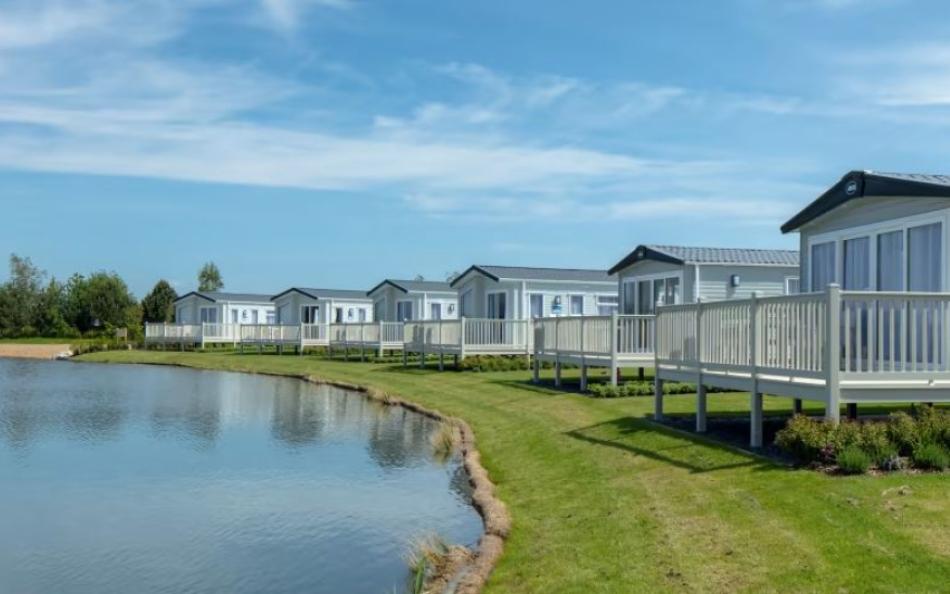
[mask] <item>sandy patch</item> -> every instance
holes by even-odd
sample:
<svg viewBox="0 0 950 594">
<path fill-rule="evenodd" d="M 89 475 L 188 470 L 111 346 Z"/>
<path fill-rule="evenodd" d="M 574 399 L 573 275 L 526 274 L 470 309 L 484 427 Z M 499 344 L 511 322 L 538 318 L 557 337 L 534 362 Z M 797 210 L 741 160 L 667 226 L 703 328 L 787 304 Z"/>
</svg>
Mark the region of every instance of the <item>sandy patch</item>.
<svg viewBox="0 0 950 594">
<path fill-rule="evenodd" d="M 70 351 L 70 344 L 24 344 L 10 343 L 8 344 L 0 344 L 0 357 L 17 358 L 44 359 L 55 359 L 59 354 Z"/>
</svg>

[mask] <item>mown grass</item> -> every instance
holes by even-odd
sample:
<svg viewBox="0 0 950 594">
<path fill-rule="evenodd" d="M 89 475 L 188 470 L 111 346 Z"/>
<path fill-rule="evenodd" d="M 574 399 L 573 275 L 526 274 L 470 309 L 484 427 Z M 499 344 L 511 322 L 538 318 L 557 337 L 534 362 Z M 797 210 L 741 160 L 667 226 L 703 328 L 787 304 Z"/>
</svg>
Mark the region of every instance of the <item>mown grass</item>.
<svg viewBox="0 0 950 594">
<path fill-rule="evenodd" d="M 677 432 L 649 421 L 653 400 L 645 397 L 603 400 L 531 385 L 528 372 L 456 373 L 388 365 L 335 362 L 312 357 L 211 354 L 136 351 L 98 353 L 82 357 L 83 361 L 167 363 L 214 369 L 312 375 L 375 387 L 467 420 L 475 432 L 484 463 L 515 520 L 506 551 L 486 590 L 491 593 L 710 592 L 940 592 L 950 583 L 950 475 L 897 473 L 885 476 L 833 477 L 811 471 L 791 469 L 708 440 Z M 745 414 L 749 398 L 738 394 L 710 394 L 710 414 Z M 694 397 L 667 396 L 668 413 L 692 413 Z M 788 399 L 766 398 L 766 411 L 789 411 Z"/>
</svg>

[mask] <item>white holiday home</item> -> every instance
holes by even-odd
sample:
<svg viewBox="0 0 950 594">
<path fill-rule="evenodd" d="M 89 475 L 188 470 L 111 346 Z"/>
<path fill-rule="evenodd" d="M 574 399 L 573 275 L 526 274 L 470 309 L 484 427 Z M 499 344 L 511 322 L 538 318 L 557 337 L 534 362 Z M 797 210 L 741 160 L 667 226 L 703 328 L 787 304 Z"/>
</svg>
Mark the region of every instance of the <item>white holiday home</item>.
<svg viewBox="0 0 950 594">
<path fill-rule="evenodd" d="M 275 309 L 269 295 L 225 292 L 192 291 L 174 300 L 175 322 L 180 325 L 203 324 L 262 324 L 273 323 Z"/>
<path fill-rule="evenodd" d="M 364 291 L 352 290 L 308 288 L 293 287 L 271 298 L 276 310 L 277 323 L 283 325 L 305 325 L 334 323 L 338 324 L 368 322 L 373 321 L 372 301 Z"/>
<path fill-rule="evenodd" d="M 378 321 L 395 322 L 422 320 L 449 320 L 458 318 L 458 300 L 456 291 L 446 282 L 419 280 L 408 280 L 386 279 L 366 293 L 373 301 L 374 320 Z"/>
<path fill-rule="evenodd" d="M 699 300 L 714 301 L 749 297 L 754 293 L 763 296 L 799 293 L 799 252 L 792 250 L 765 249 L 712 248 L 662 245 L 640 245 L 610 269 L 609 273 L 617 276 L 619 284 L 620 311 L 624 314 L 653 314 L 657 304 L 666 305 L 695 302 Z"/>
<path fill-rule="evenodd" d="M 452 281 L 451 285 L 458 293 L 460 314 L 465 317 L 516 320 L 528 320 L 534 318 L 556 316 L 607 315 L 616 311 L 617 303 L 616 282 L 603 270 L 524 267 L 484 265 L 473 265 Z"/>
</svg>

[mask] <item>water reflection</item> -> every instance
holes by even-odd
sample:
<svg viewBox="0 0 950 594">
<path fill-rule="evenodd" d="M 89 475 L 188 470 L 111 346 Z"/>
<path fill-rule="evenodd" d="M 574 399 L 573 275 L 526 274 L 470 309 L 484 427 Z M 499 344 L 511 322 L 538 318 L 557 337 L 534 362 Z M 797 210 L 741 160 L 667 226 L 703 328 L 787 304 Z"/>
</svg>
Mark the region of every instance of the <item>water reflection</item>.
<svg viewBox="0 0 950 594">
<path fill-rule="evenodd" d="M 458 543 L 473 544 L 480 531 L 480 520 L 471 508 L 468 482 L 457 459 L 441 464 L 433 462 L 429 440 L 438 423 L 401 408 L 385 406 L 349 392 L 286 379 L 152 367 L 130 367 L 0 360 L 0 592 L 332 592 L 375 593 L 401 589 L 406 572 L 403 560 L 408 542 L 418 534 L 435 531 Z"/>
</svg>

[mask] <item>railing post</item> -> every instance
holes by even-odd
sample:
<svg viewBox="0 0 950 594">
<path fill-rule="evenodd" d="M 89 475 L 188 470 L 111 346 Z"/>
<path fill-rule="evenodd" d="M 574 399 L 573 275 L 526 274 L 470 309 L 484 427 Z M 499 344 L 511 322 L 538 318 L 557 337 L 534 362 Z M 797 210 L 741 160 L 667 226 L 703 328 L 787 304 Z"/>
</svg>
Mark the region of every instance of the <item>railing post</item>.
<svg viewBox="0 0 950 594">
<path fill-rule="evenodd" d="M 751 379 L 750 402 L 750 447 L 755 448 L 761 448 L 763 444 L 763 405 L 762 394 L 759 389 L 758 366 L 759 362 L 758 319 L 758 295 L 753 291 L 750 301 L 749 326 L 749 362 Z"/>
<path fill-rule="evenodd" d="M 534 357 L 532 363 L 532 380 L 536 385 L 540 380 L 540 363 L 539 354 L 543 344 L 544 338 L 544 331 L 543 322 L 535 317 L 532 322 L 532 332 L 535 336 L 533 341 L 534 347 Z M 541 342 L 537 338 L 537 334 L 539 330 L 542 335 Z"/>
<path fill-rule="evenodd" d="M 613 312 L 611 316 L 610 327 L 610 382 L 611 386 L 617 386 L 618 382 L 619 362 L 618 334 L 620 330 L 619 323 L 620 318 L 617 312 Z"/>
<path fill-rule="evenodd" d="M 560 328 L 559 330 L 560 322 L 560 316 L 555 319 L 555 386 L 560 388 L 562 379 L 562 368 L 560 358 Z"/>
<path fill-rule="evenodd" d="M 825 349 L 826 359 L 825 364 L 827 397 L 826 408 L 826 420 L 833 423 L 838 423 L 840 419 L 840 360 L 841 338 L 841 296 L 839 284 L 831 283 L 827 288 L 827 316 Z"/>
<path fill-rule="evenodd" d="M 466 325 L 466 319 L 463 315 L 460 318 L 459 347 L 459 356 L 460 360 L 464 360 L 465 354 L 465 347 Z"/>
<path fill-rule="evenodd" d="M 385 328 L 383 320 L 378 321 L 379 329 L 379 340 L 378 357 L 381 359 L 384 355 L 384 328 Z"/>
<path fill-rule="evenodd" d="M 703 308 L 703 302 L 701 297 L 696 300 L 695 321 L 695 329 L 694 333 L 695 339 L 696 376 L 697 395 L 695 428 L 697 433 L 702 433 L 707 431 L 707 394 L 706 387 L 703 382 L 702 316 Z"/>
</svg>

